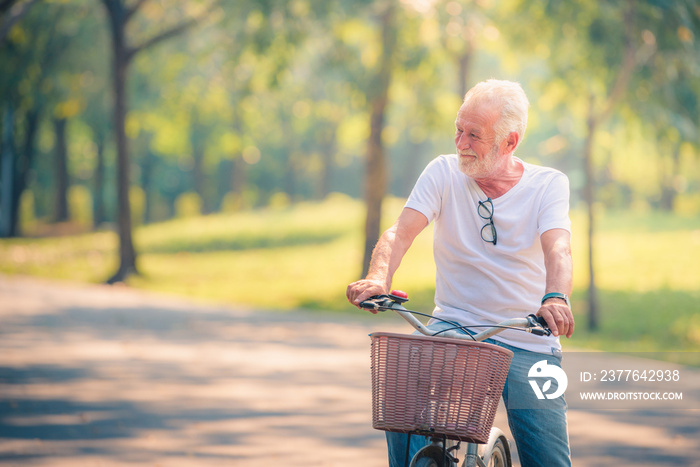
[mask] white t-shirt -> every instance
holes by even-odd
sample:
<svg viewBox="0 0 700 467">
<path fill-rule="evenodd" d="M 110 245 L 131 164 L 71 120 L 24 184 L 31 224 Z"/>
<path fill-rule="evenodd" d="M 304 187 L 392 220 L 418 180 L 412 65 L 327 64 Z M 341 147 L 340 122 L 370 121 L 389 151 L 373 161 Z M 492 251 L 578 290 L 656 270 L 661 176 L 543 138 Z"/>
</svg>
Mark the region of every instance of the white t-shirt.
<svg viewBox="0 0 700 467">
<path fill-rule="evenodd" d="M 504 195 L 493 200 L 493 220 L 497 233 L 497 246 L 482 240 L 481 229 L 488 221 L 480 217 L 477 211 L 479 201 L 486 201 L 487 197 L 474 180 L 459 171 L 457 155 L 440 155 L 428 165 L 417 182 L 405 206 L 424 214 L 429 222 L 435 221 L 434 234 L 434 254 L 437 272 L 434 316 L 457 322 L 465 326 L 497 323 L 507 319 L 526 316 L 537 311 L 545 291 L 545 266 L 539 235 L 548 230 L 558 228 L 570 231 L 568 178 L 557 170 L 538 166 L 515 159 L 525 167 L 520 181 Z M 506 330 L 493 338 L 519 348 L 548 354 L 560 347 L 558 338 L 537 336 L 521 331 Z M 474 328 L 478 332 L 484 328 Z"/>
</svg>

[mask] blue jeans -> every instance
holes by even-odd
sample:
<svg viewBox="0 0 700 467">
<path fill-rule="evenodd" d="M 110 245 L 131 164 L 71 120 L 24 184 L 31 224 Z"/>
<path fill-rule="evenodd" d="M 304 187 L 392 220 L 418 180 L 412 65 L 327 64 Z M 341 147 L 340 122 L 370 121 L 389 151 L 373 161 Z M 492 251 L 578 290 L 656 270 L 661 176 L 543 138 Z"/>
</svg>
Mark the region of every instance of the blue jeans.
<svg viewBox="0 0 700 467">
<path fill-rule="evenodd" d="M 563 395 L 555 399 L 538 400 L 533 388 L 528 380 L 528 373 L 531 367 L 542 360 L 546 360 L 548 365 L 554 365 L 560 368 L 561 356 L 526 351 L 489 339 L 485 341 L 512 350 L 514 354 L 503 391 L 503 398 L 507 411 L 509 427 L 515 440 L 520 460 L 522 466 L 562 467 L 571 465 L 566 415 L 567 407 Z M 408 434 L 386 432 L 390 467 L 405 467 L 406 448 Z M 409 462 L 418 450 L 430 443 L 424 436 L 410 436 Z M 436 323 L 429 328 L 436 331 L 450 326 L 446 323 Z M 553 394 L 556 389 L 556 381 L 554 387 L 542 392 Z"/>
</svg>

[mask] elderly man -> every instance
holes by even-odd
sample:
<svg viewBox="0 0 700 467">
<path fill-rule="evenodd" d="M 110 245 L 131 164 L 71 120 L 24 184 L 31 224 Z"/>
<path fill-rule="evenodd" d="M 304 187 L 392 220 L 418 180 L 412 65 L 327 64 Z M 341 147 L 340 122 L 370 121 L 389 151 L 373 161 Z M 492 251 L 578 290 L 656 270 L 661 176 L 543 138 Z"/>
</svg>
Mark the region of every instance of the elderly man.
<svg viewBox="0 0 700 467">
<path fill-rule="evenodd" d="M 395 224 L 384 233 L 375 247 L 368 277 L 347 286 L 347 298 L 355 306 L 370 296 L 389 293 L 393 276 L 414 238 L 434 220 L 434 255 L 437 269 L 434 316 L 466 326 L 490 324 L 514 317 L 522 317 L 534 311 L 545 319 L 554 334 L 549 338 L 509 330 L 493 338 L 492 342 L 515 352 L 503 394 L 510 425 L 523 466 L 551 466 L 571 465 L 564 396 L 548 401 L 545 409 L 534 405 L 537 400 L 528 380 L 528 369 L 541 360 L 560 367 L 561 349 L 558 336 L 570 337 L 575 329 L 568 298 L 572 288 L 572 264 L 570 248 L 569 189 L 567 177 L 559 171 L 526 163 L 515 156 L 514 152 L 523 137 L 527 122 L 528 100 L 519 84 L 507 81 L 489 80 L 478 84 L 467 93 L 457 115 L 455 141 L 457 153 L 436 158 L 424 170 Z M 403 466 L 407 439 L 405 434 L 387 433 L 391 467 Z M 411 437 L 410 456 L 421 447 L 422 438 Z M 435 329 L 445 328 L 443 323 L 433 319 L 429 324 Z"/>
</svg>

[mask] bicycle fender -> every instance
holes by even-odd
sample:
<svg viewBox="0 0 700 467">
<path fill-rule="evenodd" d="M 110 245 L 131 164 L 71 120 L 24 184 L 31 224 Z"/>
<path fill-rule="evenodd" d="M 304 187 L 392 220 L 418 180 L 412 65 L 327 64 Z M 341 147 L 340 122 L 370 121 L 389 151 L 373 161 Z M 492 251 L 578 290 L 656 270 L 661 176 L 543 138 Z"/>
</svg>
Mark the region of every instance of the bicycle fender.
<svg viewBox="0 0 700 467">
<path fill-rule="evenodd" d="M 425 446 L 418 451 L 411 460 L 409 467 L 415 467 L 418 460 L 424 457 L 427 457 L 435 459 L 441 459 L 443 455 L 443 448 L 431 444 L 426 446 Z"/>
<path fill-rule="evenodd" d="M 490 459 L 495 443 L 501 436 L 506 441 L 505 445 L 510 455 L 510 441 L 503 431 L 496 427 L 492 427 L 490 431 L 489 438 L 487 443 L 479 446 L 478 454 L 481 459 Z"/>
</svg>

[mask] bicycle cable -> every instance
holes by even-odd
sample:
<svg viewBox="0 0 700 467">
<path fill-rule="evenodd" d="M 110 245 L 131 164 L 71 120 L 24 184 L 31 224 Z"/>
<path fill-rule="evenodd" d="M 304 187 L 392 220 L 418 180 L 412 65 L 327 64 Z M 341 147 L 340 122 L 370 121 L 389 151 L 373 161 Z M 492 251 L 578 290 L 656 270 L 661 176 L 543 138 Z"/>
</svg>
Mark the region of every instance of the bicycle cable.
<svg viewBox="0 0 700 467">
<path fill-rule="evenodd" d="M 465 330 L 473 328 L 494 328 L 507 329 L 525 332 L 528 332 L 526 328 L 517 327 L 513 326 L 499 325 L 471 325 L 467 326 L 456 326 L 452 328 L 449 328 L 438 331 L 431 336 L 436 336 L 442 333 L 453 330 Z M 471 334 L 465 332 L 465 334 L 471 336 Z"/>
<path fill-rule="evenodd" d="M 465 330 L 469 327 L 459 325 L 458 323 L 451 321 L 438 317 L 424 313 L 411 310 L 405 310 L 408 312 L 413 314 L 418 315 L 432 319 L 438 320 L 438 321 L 452 325 L 453 327 L 442 330 L 431 335 L 436 336 L 444 332 L 452 330 L 461 330 L 465 336 L 469 336 L 472 340 L 477 341 L 472 334 Z"/>
<path fill-rule="evenodd" d="M 454 327 L 443 329 L 432 334 L 433 337 L 448 331 L 458 330 L 462 331 L 464 335 L 471 337 L 475 341 L 474 335 L 467 331 L 468 329 L 475 328 L 496 328 L 509 329 L 524 332 L 528 332 L 527 329 L 518 327 L 501 325 L 474 325 L 464 326 L 452 321 L 424 313 L 412 310 L 404 309 L 402 311 L 440 321 L 444 323 L 450 324 Z M 381 311 L 386 311 L 391 310 L 396 311 L 397 309 L 385 306 L 380 306 L 377 308 Z"/>
</svg>

